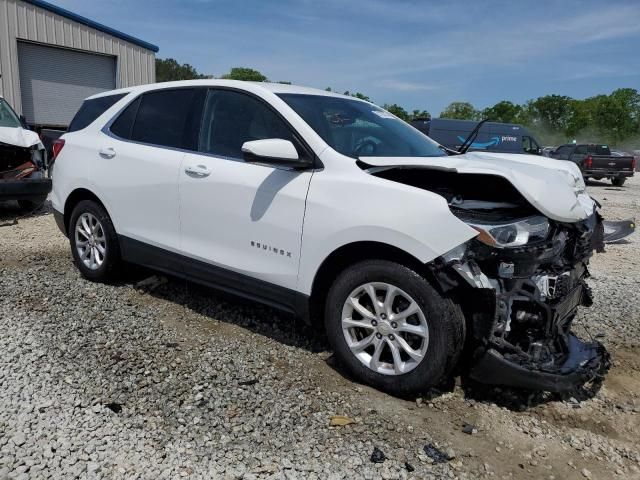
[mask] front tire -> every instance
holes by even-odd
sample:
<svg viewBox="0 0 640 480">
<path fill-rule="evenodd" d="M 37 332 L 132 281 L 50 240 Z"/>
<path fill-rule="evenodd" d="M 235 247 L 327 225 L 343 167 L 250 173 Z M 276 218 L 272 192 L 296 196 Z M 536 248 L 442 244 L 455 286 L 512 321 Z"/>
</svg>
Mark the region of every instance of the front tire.
<svg viewBox="0 0 640 480">
<path fill-rule="evenodd" d="M 84 277 L 92 281 L 103 282 L 113 281 L 119 277 L 122 263 L 120 253 L 118 238 L 110 218 L 103 206 L 93 200 L 83 200 L 76 205 L 72 212 L 68 229 L 71 249 L 74 263 Z"/>
<path fill-rule="evenodd" d="M 391 261 L 369 260 L 351 266 L 339 275 L 330 289 L 326 302 L 325 325 L 329 341 L 338 359 L 352 375 L 362 382 L 393 394 L 406 394 L 423 392 L 443 381 L 456 364 L 464 344 L 465 326 L 464 317 L 459 306 L 436 291 L 425 278 L 409 268 Z"/>
<path fill-rule="evenodd" d="M 620 187 L 623 186 L 626 180 L 626 178 L 624 177 L 617 177 L 611 179 L 613 185 L 616 186 Z"/>
</svg>

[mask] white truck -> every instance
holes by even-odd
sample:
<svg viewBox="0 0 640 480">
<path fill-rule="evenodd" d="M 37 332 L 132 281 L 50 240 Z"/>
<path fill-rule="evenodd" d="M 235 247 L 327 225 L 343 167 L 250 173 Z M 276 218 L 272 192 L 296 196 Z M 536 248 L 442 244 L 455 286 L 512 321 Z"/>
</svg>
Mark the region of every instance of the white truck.
<svg viewBox="0 0 640 480">
<path fill-rule="evenodd" d="M 393 393 L 420 392 L 450 376 L 456 367 L 480 382 L 559 392 L 601 380 L 609 365 L 608 354 L 600 342 L 579 340 L 570 330 L 578 307 L 591 304 L 587 265 L 594 249 L 601 247 L 602 223 L 576 164 L 526 155 L 475 152 L 456 156 L 385 110 L 370 103 L 324 91 L 288 85 L 217 80 L 198 80 L 148 85 L 102 93 L 85 100 L 73 129 L 56 142 L 52 200 L 58 226 L 68 236 L 75 265 L 88 280 L 109 281 L 131 262 L 263 302 L 324 325 L 328 338 L 340 362 L 361 381 Z"/>
</svg>

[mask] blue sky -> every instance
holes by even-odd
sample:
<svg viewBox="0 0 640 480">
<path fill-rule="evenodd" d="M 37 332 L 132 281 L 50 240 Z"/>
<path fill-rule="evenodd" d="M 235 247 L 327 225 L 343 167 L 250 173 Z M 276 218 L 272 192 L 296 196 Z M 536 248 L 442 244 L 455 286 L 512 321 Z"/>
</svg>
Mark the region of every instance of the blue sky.
<svg viewBox="0 0 640 480">
<path fill-rule="evenodd" d="M 485 1 L 335 0 L 132 0 L 50 0 L 55 4 L 160 46 L 159 58 L 172 57 L 182 63 L 190 63 L 203 73 L 222 75 L 235 65 L 257 68 L 272 80 L 287 80 L 297 84 L 337 90 L 361 91 L 378 103 L 397 103 L 408 109 L 423 108 L 436 115 L 453 100 L 469 101 L 480 109 L 504 99 L 518 102 L 552 93 L 582 98 L 622 87 L 640 88 L 640 1 L 545 1 Z"/>
</svg>

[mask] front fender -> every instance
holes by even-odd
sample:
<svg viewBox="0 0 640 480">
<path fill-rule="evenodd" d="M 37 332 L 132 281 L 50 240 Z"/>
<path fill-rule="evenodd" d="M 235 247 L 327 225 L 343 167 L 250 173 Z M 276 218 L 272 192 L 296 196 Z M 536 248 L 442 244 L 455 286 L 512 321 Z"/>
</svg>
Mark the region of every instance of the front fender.
<svg viewBox="0 0 640 480">
<path fill-rule="evenodd" d="M 328 256 L 341 247 L 355 242 L 372 241 L 387 244 L 402 250 L 424 263 L 428 262 L 476 236 L 478 232 L 465 224 L 451 213 L 444 198 L 434 193 L 372 176 L 362 171 L 349 175 L 333 174 L 327 170 L 313 174 L 307 200 L 301 254 L 298 290 L 310 295 L 315 274 Z"/>
</svg>

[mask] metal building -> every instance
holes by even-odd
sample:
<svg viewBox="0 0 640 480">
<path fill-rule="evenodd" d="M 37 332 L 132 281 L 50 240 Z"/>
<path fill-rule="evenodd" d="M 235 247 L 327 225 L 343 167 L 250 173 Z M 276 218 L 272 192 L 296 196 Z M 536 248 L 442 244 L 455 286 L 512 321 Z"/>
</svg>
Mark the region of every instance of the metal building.
<svg viewBox="0 0 640 480">
<path fill-rule="evenodd" d="M 0 94 L 32 125 L 52 127 L 66 127 L 81 104 L 83 99 L 93 94 L 111 89 L 155 82 L 155 53 L 158 47 L 80 16 L 41 0 L 0 0 Z"/>
</svg>

